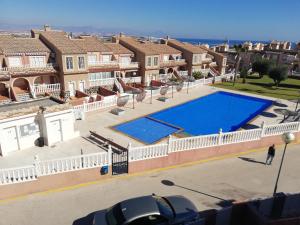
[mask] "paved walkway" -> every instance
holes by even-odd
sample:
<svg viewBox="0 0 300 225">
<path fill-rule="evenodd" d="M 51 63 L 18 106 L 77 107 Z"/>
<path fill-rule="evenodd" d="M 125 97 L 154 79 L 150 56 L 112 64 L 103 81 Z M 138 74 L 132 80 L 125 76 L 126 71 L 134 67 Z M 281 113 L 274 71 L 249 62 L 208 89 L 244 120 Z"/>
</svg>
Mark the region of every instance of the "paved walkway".
<svg viewBox="0 0 300 225">
<path fill-rule="evenodd" d="M 79 155 L 82 149 L 85 154 L 92 153 L 100 151 L 100 149 L 85 139 L 89 134 L 90 130 L 97 132 L 103 136 L 112 140 L 125 147 L 127 147 L 129 142 L 131 142 L 133 146 L 141 146 L 143 144 L 125 135 L 111 129 L 112 126 L 170 107 L 213 93 L 222 89 L 204 85 L 196 87 L 189 90 L 189 94 L 184 90 L 180 92 L 174 92 L 174 98 L 171 98 L 171 94 L 168 94 L 170 101 L 166 102 L 157 101 L 157 97 L 153 97 L 153 104 L 150 104 L 150 99 L 146 99 L 144 102 L 135 104 L 135 109 L 133 109 L 131 103 L 128 103 L 124 108 L 125 114 L 121 116 L 116 116 L 110 113 L 109 110 L 91 112 L 86 114 L 86 120 L 82 121 L 77 121 L 75 124 L 76 130 L 80 130 L 81 137 L 62 143 L 57 144 L 56 146 L 44 147 L 43 148 L 35 147 L 17 152 L 11 153 L 11 155 L 4 157 L 0 157 L 0 168 L 15 167 L 23 166 L 32 164 L 34 156 L 38 155 L 41 160 L 53 159 L 70 156 Z M 273 106 L 250 122 L 243 128 L 248 129 L 259 128 L 264 120 L 268 124 L 274 124 L 278 123 L 282 120 L 282 116 L 275 113 L 273 108 L 290 108 L 292 111 L 295 107 L 295 103 L 285 100 L 280 100 L 268 97 L 264 97 L 251 94 L 247 95 L 269 99 L 280 102 L 283 105 L 277 105 Z M 239 92 L 225 90 L 225 91 L 242 94 Z"/>
<path fill-rule="evenodd" d="M 65 191 L 60 190 L 32 195 L 19 199 L 8 201 L 0 201 L 0 225 L 18 225 L 23 224 L 38 225 L 42 223 L 44 225 L 71 225 L 74 221 L 87 215 L 95 211 L 104 209 L 122 200 L 133 197 L 155 193 L 159 195 L 184 195 L 193 201 L 197 206 L 199 210 L 204 210 L 210 208 L 220 208 L 224 200 L 232 200 L 241 201 L 247 199 L 272 196 L 275 181 L 282 153 L 282 147 L 278 148 L 274 161 L 271 166 L 263 165 L 266 157 L 266 152 L 262 152 L 238 157 L 198 164 L 191 166 L 182 166 L 174 169 L 158 171 L 137 176 L 121 176 L 114 179 L 107 180 L 100 183 L 79 188 L 66 188 Z M 300 175 L 299 171 L 300 153 L 300 145 L 289 145 L 279 182 L 278 191 L 291 192 L 300 192 Z M 168 186 L 166 180 L 174 182 L 174 186 Z M 81 223 L 74 223 L 77 225 Z"/>
</svg>

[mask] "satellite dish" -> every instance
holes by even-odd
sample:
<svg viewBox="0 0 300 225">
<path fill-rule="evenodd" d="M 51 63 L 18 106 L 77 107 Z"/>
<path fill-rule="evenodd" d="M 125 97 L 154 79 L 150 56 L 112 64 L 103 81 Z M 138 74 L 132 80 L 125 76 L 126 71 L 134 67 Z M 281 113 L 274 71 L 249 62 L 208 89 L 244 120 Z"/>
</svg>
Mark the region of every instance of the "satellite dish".
<svg viewBox="0 0 300 225">
<path fill-rule="evenodd" d="M 118 97 L 117 102 L 117 106 L 119 107 L 123 107 L 128 103 L 129 99 L 129 95 L 126 95 Z"/>
</svg>

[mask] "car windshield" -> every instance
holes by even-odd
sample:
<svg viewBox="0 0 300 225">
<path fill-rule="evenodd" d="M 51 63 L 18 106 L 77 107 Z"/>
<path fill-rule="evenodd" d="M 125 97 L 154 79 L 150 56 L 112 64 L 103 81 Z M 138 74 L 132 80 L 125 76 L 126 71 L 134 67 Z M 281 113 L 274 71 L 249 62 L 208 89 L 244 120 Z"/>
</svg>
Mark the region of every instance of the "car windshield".
<svg viewBox="0 0 300 225">
<path fill-rule="evenodd" d="M 121 208 L 120 204 L 118 204 L 108 209 L 106 215 L 106 219 L 108 224 L 111 225 L 119 225 L 124 223 L 125 221 Z"/>
<path fill-rule="evenodd" d="M 173 218 L 175 216 L 171 206 L 169 204 L 163 197 L 155 196 L 154 197 L 156 200 L 157 204 L 159 208 L 160 213 L 164 216 L 168 218 Z"/>
</svg>

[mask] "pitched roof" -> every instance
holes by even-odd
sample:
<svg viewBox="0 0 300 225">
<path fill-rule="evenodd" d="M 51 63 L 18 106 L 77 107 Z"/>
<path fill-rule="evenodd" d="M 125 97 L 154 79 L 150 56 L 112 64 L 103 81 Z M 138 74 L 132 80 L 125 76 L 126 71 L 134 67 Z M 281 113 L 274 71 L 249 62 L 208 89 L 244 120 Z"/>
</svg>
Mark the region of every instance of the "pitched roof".
<svg viewBox="0 0 300 225">
<path fill-rule="evenodd" d="M 115 54 L 132 54 L 134 53 L 130 50 L 126 48 L 120 44 L 116 43 L 105 43 L 106 46 L 111 49 L 111 51 Z"/>
<path fill-rule="evenodd" d="M 17 38 L 10 35 L 0 35 L 0 51 L 4 54 L 26 53 L 46 52 L 50 52 L 50 51 L 39 39 L 35 38 Z"/>
<path fill-rule="evenodd" d="M 198 54 L 204 53 L 208 52 L 206 51 L 198 46 L 188 43 L 184 42 L 181 42 L 177 40 L 173 39 L 169 40 L 168 41 L 168 42 L 174 45 L 176 45 L 181 48 L 185 50 L 194 54 Z"/>
<path fill-rule="evenodd" d="M 74 41 L 67 37 L 66 33 L 62 31 L 44 31 L 39 34 L 49 42 L 55 46 L 62 54 L 82 54 L 86 53 L 86 51 L 78 46 Z"/>
<path fill-rule="evenodd" d="M 75 42 L 76 45 L 87 52 L 112 52 L 112 50 L 99 40 L 95 37 L 91 36 L 80 36 L 82 37 L 75 39 L 70 40 L 74 42 Z"/>
<path fill-rule="evenodd" d="M 143 53 L 147 55 L 169 54 L 178 54 L 182 53 L 180 51 L 165 44 L 159 44 L 148 41 L 139 41 L 131 37 L 120 37 L 120 40 L 125 42 L 130 45 L 134 48 Z"/>
</svg>

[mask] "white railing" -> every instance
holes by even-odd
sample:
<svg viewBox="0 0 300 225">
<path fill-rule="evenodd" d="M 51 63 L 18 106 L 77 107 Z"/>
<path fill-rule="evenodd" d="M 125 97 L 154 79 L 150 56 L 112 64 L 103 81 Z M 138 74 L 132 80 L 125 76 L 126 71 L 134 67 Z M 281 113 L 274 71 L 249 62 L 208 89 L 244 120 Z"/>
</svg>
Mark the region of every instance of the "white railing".
<svg viewBox="0 0 300 225">
<path fill-rule="evenodd" d="M 37 172 L 35 167 L 32 165 L 30 166 L 21 167 L 5 169 L 0 169 L 0 185 L 7 184 L 18 183 L 25 182 L 29 181 L 36 180 L 37 176 Z"/>
<path fill-rule="evenodd" d="M 138 68 L 139 67 L 139 63 L 137 62 L 132 62 L 128 63 L 119 63 L 120 68 L 123 68 L 121 69 L 126 68 Z"/>
<path fill-rule="evenodd" d="M 117 96 L 115 95 L 113 96 L 105 97 L 103 100 L 99 101 L 92 102 L 88 103 L 84 103 L 81 105 L 73 106 L 74 111 L 81 111 L 85 113 L 85 112 L 89 112 L 98 110 L 108 108 L 114 106 L 116 106 L 117 102 Z"/>
<path fill-rule="evenodd" d="M 79 170 L 92 168 L 104 166 L 109 164 L 108 159 L 108 153 L 106 152 L 99 152 L 101 153 L 96 153 L 69 157 L 58 159 L 44 161 L 40 161 L 38 164 L 38 170 L 39 176 L 42 176 L 55 174 Z"/>
<path fill-rule="evenodd" d="M 36 94 L 45 93 L 49 93 L 57 91 L 60 91 L 61 89 L 60 83 L 56 83 L 54 84 L 34 84 L 32 88 L 33 92 Z"/>
<path fill-rule="evenodd" d="M 299 131 L 300 125 L 300 123 L 298 122 L 292 122 L 290 123 L 283 123 L 279 124 L 267 125 L 264 127 L 264 136 L 269 136 L 278 135 L 282 134 L 286 132 L 294 132 Z"/>
<path fill-rule="evenodd" d="M 90 62 L 89 61 L 88 66 L 92 67 L 99 66 L 119 66 L 119 63 L 116 61 L 107 61 L 109 62 L 103 61 L 93 61 L 95 62 Z"/>
<path fill-rule="evenodd" d="M 265 125 L 261 128 L 231 132 L 200 136 L 175 139 L 170 137 L 167 143 L 136 147 L 128 147 L 130 162 L 150 159 L 162 157 L 167 157 L 170 153 L 175 152 L 201 149 L 209 147 L 225 145 L 244 142 L 259 140 L 264 137 L 280 135 L 286 132 L 300 132 L 300 122 L 294 122 L 271 125 Z M 74 156 L 51 160 L 40 161 L 36 159 L 33 164 L 33 165 L 21 167 L 4 169 L 0 169 L 0 185 L 10 184 L 30 181 L 35 180 L 40 176 L 50 175 L 72 171 L 94 168 L 110 165 L 111 163 L 111 148 L 107 148 L 108 152 L 103 152 Z"/>
<path fill-rule="evenodd" d="M 144 160 L 148 159 L 155 158 L 163 157 L 168 155 L 168 144 L 157 144 L 155 145 L 151 145 L 139 147 L 130 148 L 129 151 L 129 161 L 133 161 Z"/>
<path fill-rule="evenodd" d="M 211 135 L 207 135 L 191 137 L 175 139 L 170 141 L 170 150 L 171 152 L 175 152 L 189 150 L 201 148 L 214 146 L 218 145 L 219 136 L 218 134 L 215 134 Z"/>
<path fill-rule="evenodd" d="M 231 144 L 236 143 L 250 141 L 254 140 L 258 140 L 261 138 L 262 134 L 262 129 L 258 128 L 259 129 L 245 130 L 232 132 L 224 133 L 219 134 L 219 145 Z"/>
<path fill-rule="evenodd" d="M 137 77 L 132 77 L 122 78 L 122 80 L 126 83 L 141 83 L 141 76 Z"/>
<path fill-rule="evenodd" d="M 47 63 L 49 64 L 38 65 L 34 66 L 29 64 L 26 64 L 15 67 L 8 67 L 4 69 L 10 71 L 11 71 L 30 70 L 38 70 L 49 69 L 51 70 L 55 68 L 56 66 L 56 64 L 54 63 Z"/>
<path fill-rule="evenodd" d="M 90 87 L 100 86 L 104 86 L 113 85 L 115 82 L 115 78 L 104 78 L 106 79 L 92 80 L 88 81 L 90 82 Z"/>
<path fill-rule="evenodd" d="M 178 71 L 178 74 L 181 76 L 188 76 L 188 71 Z"/>
</svg>

